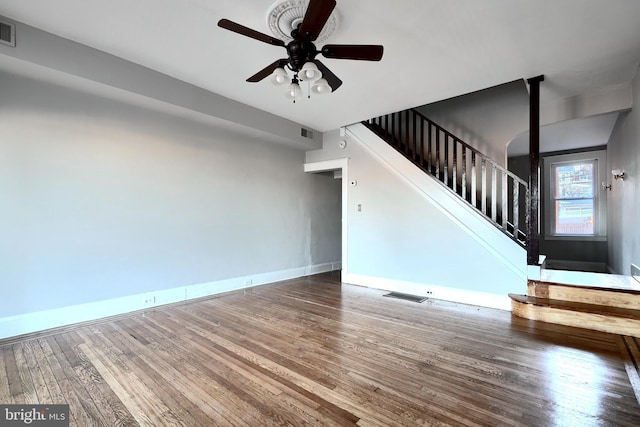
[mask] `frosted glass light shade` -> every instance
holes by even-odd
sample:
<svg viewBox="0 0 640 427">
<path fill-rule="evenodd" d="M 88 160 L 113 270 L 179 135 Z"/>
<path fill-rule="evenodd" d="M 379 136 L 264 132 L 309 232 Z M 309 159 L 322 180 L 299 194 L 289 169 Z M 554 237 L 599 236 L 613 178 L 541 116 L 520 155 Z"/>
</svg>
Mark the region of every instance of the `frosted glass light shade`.
<svg viewBox="0 0 640 427">
<path fill-rule="evenodd" d="M 311 92 L 318 95 L 332 92 L 332 88 L 331 88 L 325 78 L 322 78 L 315 82 L 311 88 Z"/>
<path fill-rule="evenodd" d="M 313 82 L 319 80 L 323 75 L 314 62 L 306 62 L 300 70 L 298 76 L 301 81 L 306 81 Z"/>
<path fill-rule="evenodd" d="M 274 70 L 271 76 L 271 82 L 275 85 L 283 85 L 290 81 L 290 79 L 285 69 L 281 67 L 279 67 Z"/>
<path fill-rule="evenodd" d="M 298 99 L 302 97 L 302 91 L 298 83 L 294 82 L 292 82 L 288 87 L 286 93 L 286 97 L 293 100 Z"/>
</svg>

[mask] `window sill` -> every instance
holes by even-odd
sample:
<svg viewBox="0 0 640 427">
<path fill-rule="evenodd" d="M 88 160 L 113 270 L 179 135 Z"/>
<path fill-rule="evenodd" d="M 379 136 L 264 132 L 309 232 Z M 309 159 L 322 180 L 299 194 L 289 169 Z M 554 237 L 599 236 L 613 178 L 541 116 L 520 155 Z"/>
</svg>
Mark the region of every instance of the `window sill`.
<svg viewBox="0 0 640 427">
<path fill-rule="evenodd" d="M 607 236 L 585 236 L 577 235 L 573 236 L 565 235 L 545 235 L 543 240 L 552 241 L 550 240 L 565 241 L 607 241 Z"/>
</svg>

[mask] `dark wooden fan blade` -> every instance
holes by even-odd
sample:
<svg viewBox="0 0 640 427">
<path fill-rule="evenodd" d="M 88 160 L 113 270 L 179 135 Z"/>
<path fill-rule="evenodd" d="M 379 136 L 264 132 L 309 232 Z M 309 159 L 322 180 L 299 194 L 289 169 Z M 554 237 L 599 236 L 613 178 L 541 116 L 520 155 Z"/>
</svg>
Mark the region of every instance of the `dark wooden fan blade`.
<svg viewBox="0 0 640 427">
<path fill-rule="evenodd" d="M 379 45 L 333 45 L 329 44 L 324 46 L 321 51 L 324 57 L 328 58 L 360 60 L 375 61 L 380 61 L 383 54 L 383 46 Z"/>
<path fill-rule="evenodd" d="M 342 85 L 342 81 L 334 74 L 323 64 L 318 60 L 313 60 L 313 61 L 321 72 L 324 78 L 327 82 L 334 92 Z"/>
<path fill-rule="evenodd" d="M 231 31 L 272 45 L 279 46 L 285 46 L 284 41 L 275 38 L 268 35 L 264 34 L 242 25 L 234 22 L 227 19 L 222 19 L 218 22 L 218 26 Z"/>
<path fill-rule="evenodd" d="M 299 30 L 299 34 L 303 36 L 308 32 L 311 36 L 311 40 L 316 40 L 336 5 L 336 0 L 310 0 L 308 7 Z"/>
<path fill-rule="evenodd" d="M 287 59 L 279 59 L 254 75 L 250 77 L 245 81 L 250 82 L 258 82 L 271 75 L 276 68 L 283 66 L 287 63 Z"/>
</svg>

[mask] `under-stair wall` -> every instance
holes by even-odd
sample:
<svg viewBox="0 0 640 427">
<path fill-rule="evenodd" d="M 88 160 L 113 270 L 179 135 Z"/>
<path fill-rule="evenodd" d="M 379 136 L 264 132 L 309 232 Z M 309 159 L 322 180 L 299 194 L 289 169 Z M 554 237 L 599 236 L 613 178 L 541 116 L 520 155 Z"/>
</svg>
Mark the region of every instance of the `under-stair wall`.
<svg viewBox="0 0 640 427">
<path fill-rule="evenodd" d="M 371 119 L 362 123 L 370 129 L 426 173 L 435 177 L 444 185 L 482 213 L 484 217 L 522 246 L 526 248 L 526 237 L 525 228 L 528 194 L 528 183 L 505 168 L 498 162 L 471 146 L 414 109 L 410 109 Z"/>
<path fill-rule="evenodd" d="M 345 236 L 346 263 L 343 267 L 343 281 L 353 284 L 421 295 L 429 297 L 509 310 L 511 306 L 507 294 L 515 289 L 526 291 L 527 271 L 525 250 L 483 218 L 463 200 L 426 174 L 363 125 L 357 124 L 348 127 L 342 137 L 339 131 L 325 133 L 322 150 L 307 152 L 306 162 L 310 165 L 337 159 L 347 159 L 343 185 L 343 203 L 347 203 L 344 219 L 347 231 Z"/>
</svg>

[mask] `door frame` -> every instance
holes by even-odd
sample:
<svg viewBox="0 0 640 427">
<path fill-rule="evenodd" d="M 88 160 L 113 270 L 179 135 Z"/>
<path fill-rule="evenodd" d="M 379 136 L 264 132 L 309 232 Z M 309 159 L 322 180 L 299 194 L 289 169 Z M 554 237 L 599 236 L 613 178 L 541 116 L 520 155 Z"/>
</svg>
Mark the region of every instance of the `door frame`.
<svg viewBox="0 0 640 427">
<path fill-rule="evenodd" d="M 312 162 L 304 164 L 304 172 L 309 173 L 314 173 L 336 171 L 341 171 L 342 177 L 341 190 L 342 194 L 341 207 L 342 212 L 341 231 L 341 280 L 345 281 L 348 276 L 348 186 L 349 188 L 348 168 L 349 158 L 340 158 L 340 159 Z"/>
</svg>

